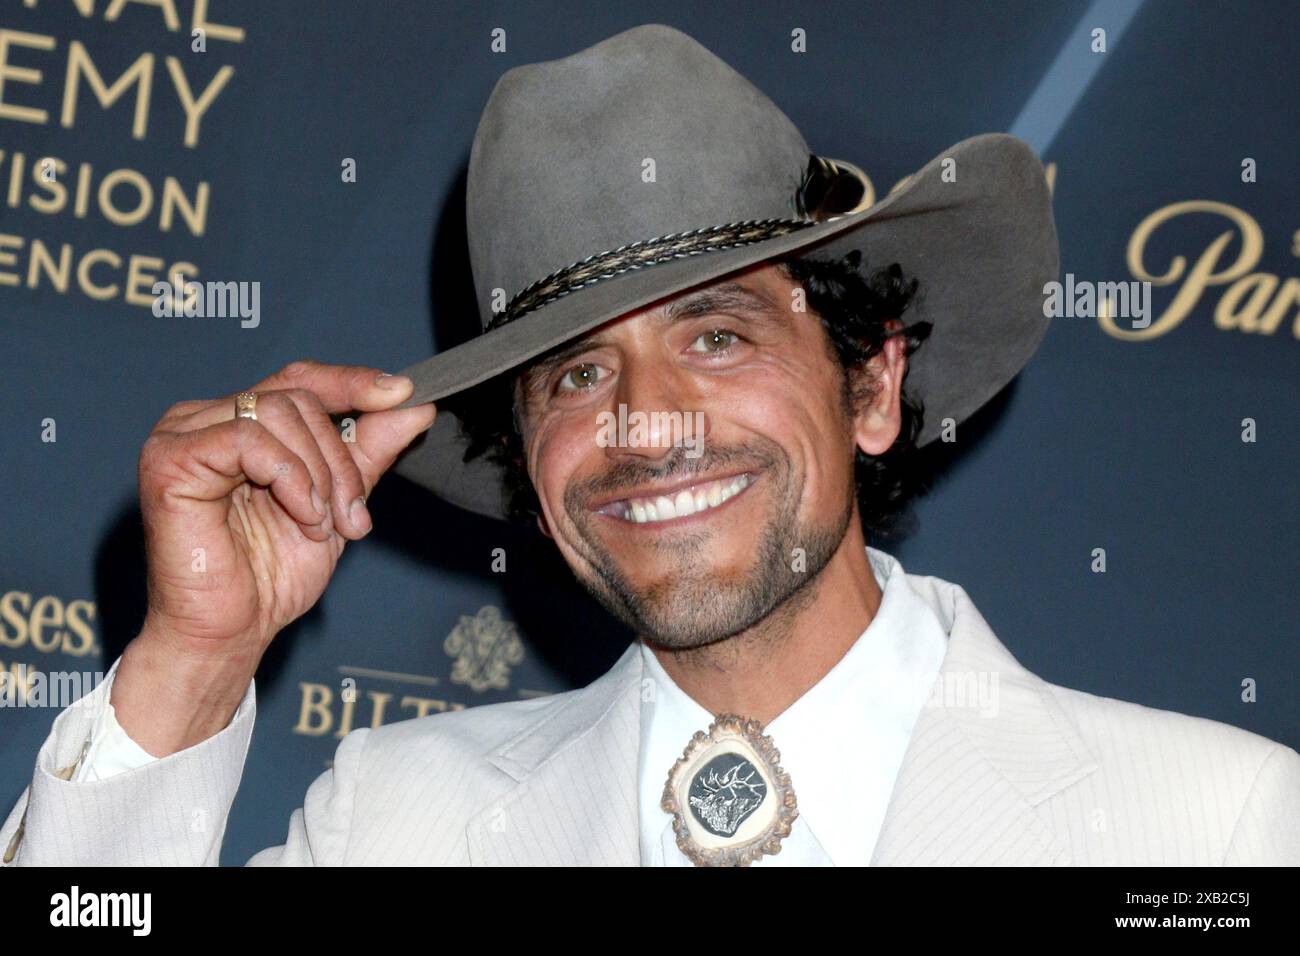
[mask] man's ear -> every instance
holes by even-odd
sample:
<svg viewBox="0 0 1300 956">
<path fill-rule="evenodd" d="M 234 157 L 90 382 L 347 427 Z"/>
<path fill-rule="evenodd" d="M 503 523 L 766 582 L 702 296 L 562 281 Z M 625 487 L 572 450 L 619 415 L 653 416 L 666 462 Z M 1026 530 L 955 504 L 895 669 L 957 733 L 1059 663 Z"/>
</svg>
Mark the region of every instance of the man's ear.
<svg viewBox="0 0 1300 956">
<path fill-rule="evenodd" d="M 539 512 L 537 516 L 537 522 L 539 530 L 543 535 L 549 538 L 555 539 L 543 514 Z"/>
<path fill-rule="evenodd" d="M 867 455 L 877 456 L 885 453 L 893 445 L 901 430 L 901 390 L 907 362 L 905 341 L 901 335 L 892 335 L 885 340 L 881 352 L 875 356 L 863 367 L 850 371 L 851 384 L 855 401 L 854 434 L 857 446 Z M 902 321 L 892 320 L 885 324 L 888 331 L 902 330 Z"/>
</svg>

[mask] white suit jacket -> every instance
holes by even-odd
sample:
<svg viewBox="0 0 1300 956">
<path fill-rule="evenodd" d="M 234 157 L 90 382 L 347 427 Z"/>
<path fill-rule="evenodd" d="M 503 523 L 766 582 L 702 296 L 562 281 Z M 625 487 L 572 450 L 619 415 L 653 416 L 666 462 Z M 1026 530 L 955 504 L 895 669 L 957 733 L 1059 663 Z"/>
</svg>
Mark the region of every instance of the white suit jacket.
<svg viewBox="0 0 1300 956">
<path fill-rule="evenodd" d="M 996 709 L 929 705 L 922 711 L 903 761 L 872 858 L 872 865 L 1300 865 L 1300 756 L 1293 749 L 1237 727 L 1054 686 L 1022 667 L 1002 645 L 961 587 L 936 578 L 908 574 L 909 584 L 934 608 L 950 638 L 938 680 L 996 679 Z M 353 730 L 338 745 L 332 769 L 317 777 L 290 818 L 285 843 L 253 855 L 249 865 L 434 864 L 475 865 L 637 865 L 639 861 L 637 781 L 641 660 L 634 644 L 606 674 L 582 690 Z M 255 721 L 254 686 L 229 727 L 195 747 L 107 779 L 76 783 L 67 780 L 94 721 L 106 683 L 86 699 L 62 712 L 38 755 L 34 778 L 0 830 L 0 852 L 12 851 L 11 864 L 216 864 Z"/>
</svg>

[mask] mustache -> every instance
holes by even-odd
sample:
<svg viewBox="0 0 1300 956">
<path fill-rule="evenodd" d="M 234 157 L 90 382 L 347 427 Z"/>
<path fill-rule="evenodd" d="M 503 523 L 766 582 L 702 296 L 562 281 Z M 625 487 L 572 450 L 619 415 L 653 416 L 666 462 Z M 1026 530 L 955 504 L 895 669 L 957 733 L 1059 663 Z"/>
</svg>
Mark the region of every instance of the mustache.
<svg viewBox="0 0 1300 956">
<path fill-rule="evenodd" d="M 571 514 L 585 510 L 587 503 L 598 497 L 619 497 L 621 493 L 649 483 L 665 482 L 692 478 L 722 469 L 735 467 L 739 470 L 756 470 L 776 467 L 784 458 L 784 454 L 774 442 L 757 441 L 722 447 L 706 442 L 703 454 L 693 458 L 687 456 L 688 449 L 680 445 L 673 447 L 669 454 L 655 461 L 623 460 L 615 463 L 603 474 L 572 484 L 565 492 L 566 506 Z"/>
</svg>

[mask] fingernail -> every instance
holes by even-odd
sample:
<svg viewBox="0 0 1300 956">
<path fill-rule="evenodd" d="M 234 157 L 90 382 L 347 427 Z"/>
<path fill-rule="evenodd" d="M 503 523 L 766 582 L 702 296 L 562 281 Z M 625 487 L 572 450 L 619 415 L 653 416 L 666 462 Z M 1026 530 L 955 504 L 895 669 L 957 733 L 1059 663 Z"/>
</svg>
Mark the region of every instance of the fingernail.
<svg viewBox="0 0 1300 956">
<path fill-rule="evenodd" d="M 410 382 L 409 378 L 403 376 L 384 373 L 375 378 L 375 384 L 379 387 L 386 390 L 397 390 L 403 387 Z"/>
<path fill-rule="evenodd" d="M 314 508 L 318 515 L 324 518 L 325 514 L 323 501 L 314 487 L 311 490 L 311 500 Z"/>
<path fill-rule="evenodd" d="M 350 519 L 356 530 L 362 532 L 368 531 L 371 526 L 371 520 L 364 502 L 364 497 L 358 497 L 351 502 L 349 513 Z"/>
</svg>

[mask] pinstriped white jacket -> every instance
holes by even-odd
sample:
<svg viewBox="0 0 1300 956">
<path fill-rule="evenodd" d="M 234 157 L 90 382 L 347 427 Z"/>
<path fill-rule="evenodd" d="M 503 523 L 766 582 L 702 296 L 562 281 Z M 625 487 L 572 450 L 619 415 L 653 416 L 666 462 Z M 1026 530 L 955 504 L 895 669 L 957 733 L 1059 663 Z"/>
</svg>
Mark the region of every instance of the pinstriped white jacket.
<svg viewBox="0 0 1300 956">
<path fill-rule="evenodd" d="M 1230 725 L 1079 692 L 1048 683 L 1021 666 L 1002 645 L 961 587 L 936 578 L 908 574 L 908 582 L 935 610 L 950 638 L 938 681 L 982 678 L 997 689 L 994 708 L 935 697 L 918 718 L 874 851 L 872 865 L 1300 865 L 1300 755 L 1286 746 Z M 249 865 L 435 864 L 478 865 L 638 865 L 637 773 L 641 660 L 633 645 L 606 674 L 582 690 L 355 730 L 339 743 L 332 769 L 317 777 L 290 818 L 286 842 L 255 854 Z M 256 718 L 253 684 L 229 727 L 193 748 L 104 780 L 73 783 L 68 778 L 103 701 L 107 680 L 84 703 L 63 711 L 39 753 L 34 778 L 0 830 L 0 847 L 12 853 L 8 865 L 77 864 L 215 864 Z"/>
</svg>

